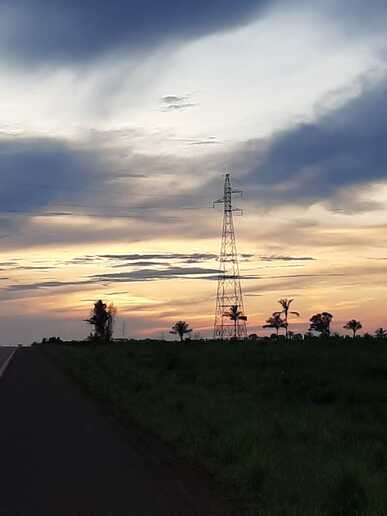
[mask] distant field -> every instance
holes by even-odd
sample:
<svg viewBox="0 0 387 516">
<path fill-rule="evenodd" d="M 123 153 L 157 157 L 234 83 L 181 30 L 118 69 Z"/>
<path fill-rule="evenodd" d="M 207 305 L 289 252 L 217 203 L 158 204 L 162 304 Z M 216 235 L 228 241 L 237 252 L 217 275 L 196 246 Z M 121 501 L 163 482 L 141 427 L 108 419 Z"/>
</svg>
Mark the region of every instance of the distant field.
<svg viewBox="0 0 387 516">
<path fill-rule="evenodd" d="M 387 342 L 335 339 L 315 339 L 298 343 L 271 342 L 267 344 L 190 342 L 185 344 L 130 341 L 126 344 L 95 347 L 80 345 L 54 345 L 48 346 L 77 380 L 96 398 L 108 402 L 114 414 L 126 425 L 134 420 L 142 426 L 157 433 L 165 440 L 174 444 L 182 455 L 207 467 L 243 509 L 243 513 L 268 516 L 359 515 L 381 516 L 387 514 Z"/>
</svg>

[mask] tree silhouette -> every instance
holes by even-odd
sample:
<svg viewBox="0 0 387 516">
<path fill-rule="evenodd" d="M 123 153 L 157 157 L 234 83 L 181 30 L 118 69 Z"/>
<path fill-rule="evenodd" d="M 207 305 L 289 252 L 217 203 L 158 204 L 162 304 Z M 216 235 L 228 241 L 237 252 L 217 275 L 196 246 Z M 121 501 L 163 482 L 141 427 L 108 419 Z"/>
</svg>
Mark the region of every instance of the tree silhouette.
<svg viewBox="0 0 387 516">
<path fill-rule="evenodd" d="M 113 333 L 113 327 L 114 317 L 116 313 L 116 309 L 112 303 L 108 307 L 102 300 L 98 300 L 94 305 L 89 318 L 84 321 L 94 326 L 94 337 L 98 339 L 103 340 L 107 342 L 111 341 Z"/>
<path fill-rule="evenodd" d="M 179 321 L 175 323 L 170 332 L 172 334 L 178 335 L 180 339 L 182 343 L 184 339 L 184 335 L 193 331 L 190 327 L 189 329 L 189 324 L 184 321 Z"/>
<path fill-rule="evenodd" d="M 383 328 L 378 328 L 375 332 L 375 337 L 379 339 L 386 339 L 387 337 L 387 331 Z"/>
<path fill-rule="evenodd" d="M 318 314 L 313 315 L 310 320 L 310 326 L 309 331 L 313 331 L 320 332 L 321 336 L 328 337 L 330 336 L 330 325 L 333 318 L 332 314 L 327 312 L 323 312 Z"/>
<path fill-rule="evenodd" d="M 356 332 L 362 328 L 362 326 L 361 322 L 354 319 L 353 319 L 349 321 L 342 327 L 345 329 L 351 330 L 353 333 L 353 338 L 355 338 L 356 334 Z"/>
<path fill-rule="evenodd" d="M 276 332 L 278 338 L 279 329 L 282 328 L 286 328 L 286 325 L 284 319 L 282 319 L 281 314 L 277 312 L 274 312 L 272 316 L 267 319 L 266 322 L 267 324 L 263 325 L 263 328 L 273 328 L 277 331 Z"/>
<path fill-rule="evenodd" d="M 229 311 L 223 314 L 226 318 L 227 317 L 234 322 L 234 338 L 237 338 L 237 323 L 240 319 L 246 321 L 248 317 L 244 315 L 242 311 L 240 311 L 238 305 L 232 305 L 229 310 Z"/>
<path fill-rule="evenodd" d="M 282 311 L 276 312 L 273 313 L 273 316 L 279 315 L 279 316 L 283 315 L 285 317 L 283 317 L 286 339 L 288 336 L 288 316 L 290 315 L 294 315 L 298 317 L 300 316 L 300 313 L 296 311 L 290 311 L 290 306 L 294 299 L 291 299 L 283 298 L 278 301 L 282 307 Z"/>
</svg>

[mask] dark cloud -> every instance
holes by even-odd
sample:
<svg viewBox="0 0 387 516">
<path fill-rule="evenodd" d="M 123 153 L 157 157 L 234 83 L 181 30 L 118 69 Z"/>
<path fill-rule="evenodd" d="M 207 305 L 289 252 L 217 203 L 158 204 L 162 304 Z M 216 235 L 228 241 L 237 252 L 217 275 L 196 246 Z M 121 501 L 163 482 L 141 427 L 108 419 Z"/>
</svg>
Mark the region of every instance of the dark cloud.
<svg viewBox="0 0 387 516">
<path fill-rule="evenodd" d="M 166 232 L 176 233 L 177 219 L 171 211 L 178 202 L 182 203 L 183 193 L 174 189 L 173 197 L 161 189 L 143 197 L 141 193 L 141 178 L 132 178 L 129 171 L 137 169 L 146 169 L 151 176 L 165 173 L 175 166 L 169 159 L 139 155 L 130 149 L 123 158 L 121 148 L 112 150 L 108 145 L 100 147 L 97 141 L 88 141 L 78 145 L 56 138 L 27 138 L 8 135 L 0 138 L 0 167 L 2 178 L 0 189 L 0 236 L 4 241 L 3 248 L 17 248 L 21 246 L 70 242 L 106 240 L 106 223 L 113 218 L 126 219 L 122 224 L 116 224 L 114 230 L 108 232 L 111 240 L 120 240 L 128 230 L 130 218 L 137 223 L 131 228 L 132 240 L 146 237 L 150 233 L 159 235 L 163 225 Z M 70 222 L 78 216 L 89 217 L 80 224 L 74 225 Z M 127 175 L 117 171 L 117 165 L 127 168 Z"/>
<path fill-rule="evenodd" d="M 34 139 L 13 137 L 0 139 L 0 165 L 1 171 L 0 212 L 12 215 L 32 213 L 62 199 L 67 200 L 81 198 L 85 191 L 102 182 L 106 178 L 106 174 L 96 153 L 75 148 L 61 140 L 38 138 Z"/>
<path fill-rule="evenodd" d="M 141 269 L 136 271 L 116 273 L 110 273 L 94 275 L 92 278 L 99 281 L 110 282 L 128 282 L 151 281 L 163 279 L 170 279 L 196 277 L 200 275 L 208 275 L 201 278 L 202 279 L 211 279 L 211 277 L 220 273 L 219 269 L 215 269 L 196 267 L 173 267 L 171 266 L 161 270 L 151 269 Z"/>
<path fill-rule="evenodd" d="M 188 144 L 186 145 L 190 146 L 211 145 L 220 145 L 224 143 L 224 142 L 220 140 L 215 136 L 199 136 L 195 137 L 191 137 L 187 138 L 187 137 L 183 138 L 179 137 L 171 138 L 171 141 Z"/>
<path fill-rule="evenodd" d="M 203 261 L 217 259 L 218 257 L 217 255 L 210 253 L 188 253 L 190 254 L 182 253 L 148 253 L 146 254 L 111 254 L 101 255 L 96 258 L 102 258 L 114 260 L 130 261 L 147 260 L 188 260 Z"/>
<path fill-rule="evenodd" d="M 289 256 L 275 255 L 272 255 L 268 256 L 260 256 L 260 260 L 262 261 L 266 261 L 270 262 L 275 261 L 310 261 L 315 260 L 314 258 L 310 257 L 297 257 Z"/>
<path fill-rule="evenodd" d="M 185 110 L 192 107 L 196 106 L 196 104 L 187 102 L 188 103 L 171 104 L 167 106 L 168 107 L 163 110 L 165 111 L 178 111 Z"/>
<path fill-rule="evenodd" d="M 66 264 L 71 265 L 89 265 L 102 260 L 99 256 L 84 256 L 82 257 L 76 257 L 72 259 L 67 261 Z"/>
<path fill-rule="evenodd" d="M 213 33 L 235 28 L 253 21 L 264 9 L 279 4 L 283 10 L 293 6 L 300 11 L 311 5 L 304 0 L 244 0 L 240 3 L 229 0 L 171 0 L 164 2 L 157 0 L 84 0 L 77 2 L 69 0 L 3 0 L 1 6 L 0 37 L 0 49 L 3 60 L 8 59 L 23 65 L 34 64 L 83 63 L 114 52 L 136 54 L 158 48 L 162 45 L 187 41 Z M 360 0 L 353 0 L 350 5 L 339 0 L 317 0 L 313 5 L 313 9 L 326 15 L 330 23 L 338 24 L 351 37 L 359 33 L 368 33 L 385 27 L 387 8 L 385 0 L 375 0 L 371 3 Z M 179 97 L 169 94 L 166 98 Z"/>
<path fill-rule="evenodd" d="M 161 265 L 165 266 L 169 265 L 168 262 L 164 262 L 146 261 L 135 261 L 133 262 L 129 262 L 121 263 L 113 265 L 113 267 L 117 268 L 128 267 L 140 267 L 157 266 Z"/>
<path fill-rule="evenodd" d="M 201 209 L 209 210 L 207 201 L 209 192 L 202 196 L 202 184 L 208 183 L 209 162 L 202 157 L 188 158 L 160 155 L 147 155 L 136 152 L 130 139 L 131 135 L 125 133 L 124 141 L 115 141 L 115 133 L 85 140 L 78 144 L 59 139 L 17 137 L 9 135 L 0 139 L 0 169 L 2 173 L 2 184 L 0 188 L 0 235 L 4 232 L 2 246 L 9 249 L 48 244 L 106 241 L 107 234 L 111 242 L 121 240 L 129 235 L 132 242 L 162 235 L 180 238 L 188 234 L 190 238 L 211 236 L 214 232 L 209 226 L 212 220 L 216 223 L 216 215 L 205 224 L 196 219 L 202 216 Z M 147 170 L 147 178 L 163 178 L 151 191 L 142 178 L 132 176 L 132 171 Z M 176 177 L 186 177 L 193 172 L 203 178 L 196 187 L 192 187 L 189 181 L 176 181 Z M 114 218 L 118 219 L 107 233 L 106 226 Z M 187 217 L 187 210 L 198 210 L 193 212 Z M 78 218 L 76 225 L 71 223 Z"/>
<path fill-rule="evenodd" d="M 180 102 L 185 102 L 187 98 L 186 96 L 180 96 L 168 95 L 170 96 L 165 96 L 161 98 L 162 102 L 168 105 L 182 103 Z"/>
<path fill-rule="evenodd" d="M 263 150 L 262 142 L 250 142 L 242 151 L 238 158 L 244 165 L 247 173 L 246 182 L 249 186 L 250 194 L 266 200 L 269 204 L 301 202 L 310 203 L 328 199 L 334 209 L 341 208 L 347 211 L 351 205 L 352 210 L 370 209 L 369 203 L 356 203 L 356 195 L 352 196 L 356 204 L 352 204 L 346 195 L 346 189 L 369 183 L 387 181 L 387 104 L 385 100 L 387 93 L 387 80 L 372 85 L 368 84 L 363 85 L 360 94 L 339 108 L 322 116 L 314 122 L 302 123 L 274 135 L 268 142 L 267 149 Z M 341 194 L 343 198 L 343 207 L 339 203 Z"/>
<path fill-rule="evenodd" d="M 72 63 L 89 60 L 114 51 L 123 51 L 136 52 L 155 48 L 164 43 L 187 40 L 238 26 L 254 19 L 259 9 L 271 4 L 274 0 L 245 0 L 236 4 L 233 0 L 214 0 L 210 2 L 203 0 L 170 0 L 164 3 L 157 0 L 83 0 L 79 2 L 64 0 L 53 0 L 49 2 L 45 0 L 3 0 L 1 18 L 0 47 L 6 55 L 24 64 L 29 63 L 65 62 Z"/>
<path fill-rule="evenodd" d="M 42 271 L 46 270 L 55 269 L 58 267 L 56 266 L 18 266 L 14 268 L 18 270 L 24 270 L 31 271 L 35 270 Z"/>
<path fill-rule="evenodd" d="M 206 139 L 198 139 L 194 141 L 190 141 L 189 144 L 189 145 L 193 146 L 198 145 L 218 145 L 222 143 L 215 137 L 209 137 Z"/>
<path fill-rule="evenodd" d="M 225 276 L 226 280 L 228 278 L 232 279 L 237 278 L 235 279 L 246 280 L 254 280 L 263 279 L 263 277 L 255 275 L 251 275 L 243 274 L 244 275 L 234 276 Z M 213 281 L 218 281 L 218 275 L 213 275 L 211 276 L 198 277 L 195 279 L 205 279 Z"/>
<path fill-rule="evenodd" d="M 196 103 L 191 102 L 189 96 L 178 96 L 170 95 L 162 98 L 161 100 L 163 105 L 162 108 L 163 111 L 173 111 L 184 110 L 188 108 L 196 106 Z"/>
<path fill-rule="evenodd" d="M 81 280 L 79 281 L 71 281 L 67 282 L 57 281 L 46 281 L 30 283 L 20 284 L 14 284 L 2 290 L 13 292 L 32 290 L 37 290 L 42 289 L 63 287 L 84 285 L 93 283 L 93 281 L 85 280 Z"/>
</svg>

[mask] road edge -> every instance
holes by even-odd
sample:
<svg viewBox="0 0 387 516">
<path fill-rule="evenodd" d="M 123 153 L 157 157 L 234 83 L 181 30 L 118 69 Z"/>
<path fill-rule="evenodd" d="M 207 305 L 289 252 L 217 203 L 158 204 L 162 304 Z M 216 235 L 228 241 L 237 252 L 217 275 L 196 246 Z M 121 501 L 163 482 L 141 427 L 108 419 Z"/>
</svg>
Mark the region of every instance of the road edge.
<svg viewBox="0 0 387 516">
<path fill-rule="evenodd" d="M 14 349 L 12 353 L 9 356 L 4 363 L 0 368 L 0 381 L 3 377 L 5 372 L 12 360 L 17 350 L 18 349 Z"/>
</svg>

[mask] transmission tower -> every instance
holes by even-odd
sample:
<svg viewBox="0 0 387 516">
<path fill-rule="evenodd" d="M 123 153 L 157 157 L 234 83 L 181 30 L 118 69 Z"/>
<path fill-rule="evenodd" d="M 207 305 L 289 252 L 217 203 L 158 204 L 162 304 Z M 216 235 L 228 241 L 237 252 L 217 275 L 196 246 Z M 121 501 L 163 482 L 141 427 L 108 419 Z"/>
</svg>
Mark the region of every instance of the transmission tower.
<svg viewBox="0 0 387 516">
<path fill-rule="evenodd" d="M 218 279 L 214 329 L 214 338 L 218 338 L 222 339 L 232 337 L 244 338 L 247 337 L 247 331 L 246 318 L 244 311 L 242 292 L 241 286 L 233 220 L 233 212 L 242 216 L 242 210 L 232 207 L 232 198 L 233 194 L 243 195 L 241 191 L 232 190 L 230 178 L 230 174 L 226 173 L 225 177 L 223 198 L 214 202 L 214 206 L 219 203 L 224 205 L 223 225 L 221 247 L 219 259 L 219 266 L 220 272 Z M 230 310 L 238 311 L 239 315 L 233 319 L 229 316 Z"/>
</svg>

